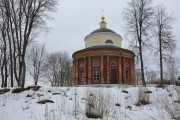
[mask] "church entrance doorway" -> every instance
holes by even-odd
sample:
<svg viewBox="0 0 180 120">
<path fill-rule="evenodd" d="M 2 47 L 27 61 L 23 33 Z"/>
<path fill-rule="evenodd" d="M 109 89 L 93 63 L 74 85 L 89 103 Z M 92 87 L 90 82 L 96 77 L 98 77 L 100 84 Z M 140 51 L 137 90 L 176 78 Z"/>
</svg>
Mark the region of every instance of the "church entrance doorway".
<svg viewBox="0 0 180 120">
<path fill-rule="evenodd" d="M 111 69 L 111 84 L 117 84 L 117 73 L 116 69 Z"/>
</svg>

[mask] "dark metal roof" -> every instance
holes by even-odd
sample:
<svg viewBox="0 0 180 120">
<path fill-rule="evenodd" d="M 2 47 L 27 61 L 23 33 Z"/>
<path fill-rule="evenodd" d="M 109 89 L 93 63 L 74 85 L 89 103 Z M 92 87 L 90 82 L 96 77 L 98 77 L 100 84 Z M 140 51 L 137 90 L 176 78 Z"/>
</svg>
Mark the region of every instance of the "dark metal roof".
<svg viewBox="0 0 180 120">
<path fill-rule="evenodd" d="M 97 45 L 99 46 L 94 46 L 83 49 L 79 50 L 75 52 L 74 52 L 72 56 L 73 56 L 78 53 L 80 52 L 92 50 L 98 50 L 96 49 L 103 50 L 112 50 L 112 49 L 116 50 L 120 50 L 124 51 L 129 52 L 132 54 L 134 54 L 134 56 L 135 56 L 134 52 L 130 50 L 122 48 L 117 46 L 109 45 Z"/>
<path fill-rule="evenodd" d="M 101 29 L 94 30 L 94 31 L 89 34 L 92 34 L 102 32 L 106 32 L 115 33 L 117 33 L 112 30 L 105 28 L 99 28 Z"/>
<path fill-rule="evenodd" d="M 112 49 L 119 49 L 131 52 L 134 54 L 134 52 L 130 51 L 130 50 L 122 48 L 117 46 L 109 45 L 97 45 L 99 46 L 94 46 L 88 47 L 84 49 L 78 51 L 90 50 L 99 49 L 107 49 L 105 50 Z M 75 53 L 78 52 L 77 50 Z"/>
<path fill-rule="evenodd" d="M 101 21 L 100 24 L 102 23 L 107 24 L 105 21 Z"/>
<path fill-rule="evenodd" d="M 109 45 L 99 45 L 97 46 L 92 46 L 84 49 L 88 49 L 101 48 L 106 48 L 104 49 L 113 48 L 118 48 L 123 49 L 117 46 Z"/>
</svg>

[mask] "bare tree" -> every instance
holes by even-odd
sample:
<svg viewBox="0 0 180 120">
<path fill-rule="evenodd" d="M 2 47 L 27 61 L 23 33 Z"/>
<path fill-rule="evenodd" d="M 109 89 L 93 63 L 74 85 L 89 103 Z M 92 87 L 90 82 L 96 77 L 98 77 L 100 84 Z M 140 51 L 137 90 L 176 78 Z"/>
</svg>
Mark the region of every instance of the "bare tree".
<svg viewBox="0 0 180 120">
<path fill-rule="evenodd" d="M 6 40 L 8 41 L 7 45 L 9 50 L 10 61 L 11 81 L 13 81 L 13 76 L 14 76 L 16 80 L 19 87 L 21 86 L 22 90 L 24 88 L 26 71 L 26 66 L 25 59 L 27 46 L 28 46 L 30 41 L 32 41 L 35 37 L 42 29 L 46 28 L 46 22 L 45 20 L 51 17 L 48 13 L 53 12 L 55 11 L 55 7 L 57 4 L 57 0 L 1 0 L 0 3 L 0 18 L 3 18 L 3 21 L 1 25 L 5 25 L 4 32 L 5 30 Z"/>
<path fill-rule="evenodd" d="M 175 48 L 176 44 L 175 46 L 175 41 L 173 35 L 172 28 L 172 24 L 174 21 L 174 19 L 171 14 L 170 16 L 167 12 L 166 9 L 163 5 L 158 5 L 157 10 L 155 16 L 155 20 L 156 34 L 157 40 L 159 44 L 158 48 L 159 52 L 160 64 L 160 77 L 161 83 L 160 81 L 160 86 L 163 86 L 163 59 L 165 59 L 168 55 L 169 57 L 169 53 L 172 53 Z"/>
<path fill-rule="evenodd" d="M 43 72 L 44 78 L 48 79 L 52 86 L 64 86 L 66 83 L 69 84 L 71 83 L 72 75 L 72 62 L 67 52 L 54 52 L 56 53 L 52 53 L 48 55 L 45 63 L 43 67 Z"/>
<path fill-rule="evenodd" d="M 128 2 L 128 6 L 125 10 L 124 15 L 124 20 L 126 23 L 126 27 L 127 33 L 132 41 L 131 46 L 132 44 L 133 49 L 139 49 L 136 51 L 138 51 L 137 55 L 140 57 L 141 69 L 141 75 L 143 86 L 147 86 L 146 85 L 144 74 L 144 70 L 143 53 L 143 49 L 146 44 L 146 43 L 149 38 L 149 33 L 152 23 L 153 10 L 152 5 L 152 0 L 131 0 Z"/>
<path fill-rule="evenodd" d="M 44 45 L 34 44 L 30 46 L 27 52 L 27 69 L 30 75 L 32 76 L 34 80 L 34 84 L 37 85 L 38 81 L 41 76 L 42 72 L 42 67 L 45 62 L 46 54 L 45 46 Z"/>
<path fill-rule="evenodd" d="M 142 78 L 141 74 L 141 70 L 140 69 L 136 69 L 136 84 L 139 85 L 142 83 L 142 79 L 141 76 Z"/>
<path fill-rule="evenodd" d="M 150 84 L 154 83 L 157 79 L 157 73 L 153 70 L 149 70 L 149 72 L 148 70 L 146 74 L 147 76 L 147 82 L 148 80 Z"/>
<path fill-rule="evenodd" d="M 1 67 L 0 65 L 1 69 L 0 67 L 1 72 L 2 82 L 1 87 L 7 87 L 8 70 L 8 45 L 6 31 L 6 21 L 4 17 L 0 17 L 0 40 L 1 44 L 0 48 L 1 52 L 0 50 L 1 54 L 1 64 L 0 62 Z M 2 11 L 0 14 L 1 15 L 3 15 Z M 2 9 L 1 7 L 0 9 Z"/>
<path fill-rule="evenodd" d="M 165 70 L 167 78 L 165 78 L 169 80 L 171 84 L 175 84 L 176 77 L 178 72 L 177 71 L 176 65 L 177 66 L 175 58 L 170 57 L 170 58 L 165 61 L 165 67 L 164 65 L 165 69 Z"/>
</svg>

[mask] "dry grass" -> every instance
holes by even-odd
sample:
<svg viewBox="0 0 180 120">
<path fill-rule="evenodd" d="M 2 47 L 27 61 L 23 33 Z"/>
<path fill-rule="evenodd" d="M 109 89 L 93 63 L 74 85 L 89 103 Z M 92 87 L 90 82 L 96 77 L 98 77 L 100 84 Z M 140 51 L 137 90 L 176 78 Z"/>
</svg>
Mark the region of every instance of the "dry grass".
<svg viewBox="0 0 180 120">
<path fill-rule="evenodd" d="M 180 120 L 180 113 L 179 115 L 180 111 L 180 105 L 176 103 L 170 103 L 164 102 L 163 105 L 163 107 L 167 113 L 171 116 L 171 118 L 176 120 Z"/>
<path fill-rule="evenodd" d="M 41 87 L 42 86 L 29 86 L 26 88 L 23 89 L 26 90 L 30 90 L 30 89 L 34 91 L 38 91 Z"/>
<path fill-rule="evenodd" d="M 20 88 L 16 88 L 12 90 L 12 93 L 19 93 L 27 90 L 31 90 L 30 89 L 34 91 L 38 91 L 41 87 L 42 86 L 29 86 L 23 89 L 23 90 Z"/>
<path fill-rule="evenodd" d="M 180 104 L 180 100 L 177 100 L 173 101 Z"/>
<path fill-rule="evenodd" d="M 153 92 L 148 90 L 143 93 L 147 93 L 148 94 Z"/>
<path fill-rule="evenodd" d="M 176 100 L 174 102 L 180 103 L 180 87 L 176 87 L 175 89 L 176 93 Z"/>
<path fill-rule="evenodd" d="M 180 120 L 180 113 L 179 115 L 180 111 L 180 104 L 175 102 L 174 101 L 173 103 L 173 98 L 171 98 L 172 100 L 168 99 L 168 98 L 167 96 L 163 96 L 165 97 L 158 98 L 156 103 L 157 103 L 155 107 L 158 109 L 158 114 L 156 110 L 156 112 L 153 112 L 153 108 L 152 111 L 155 115 L 157 117 L 156 120 L 157 118 L 162 119 L 167 119 L 168 116 L 168 119 L 179 120 Z"/>
<path fill-rule="evenodd" d="M 100 90 L 96 91 L 90 90 L 91 91 L 87 91 L 87 95 L 86 100 L 87 98 L 86 109 L 86 113 L 85 113 L 88 118 L 93 118 L 98 119 L 96 118 L 103 119 L 103 115 L 104 115 L 106 109 L 106 105 L 105 101 L 107 98 L 106 99 L 103 93 L 102 94 Z"/>
<path fill-rule="evenodd" d="M 12 93 L 18 93 L 22 92 L 21 88 L 16 88 L 12 90 Z"/>
<path fill-rule="evenodd" d="M 166 84 L 160 85 L 160 84 L 155 87 L 163 88 L 163 89 L 168 86 Z"/>
<path fill-rule="evenodd" d="M 147 88 L 140 87 L 138 88 L 139 90 L 136 104 L 135 105 L 137 106 L 146 105 L 150 103 L 149 92 L 146 91 L 148 91 Z"/>
</svg>

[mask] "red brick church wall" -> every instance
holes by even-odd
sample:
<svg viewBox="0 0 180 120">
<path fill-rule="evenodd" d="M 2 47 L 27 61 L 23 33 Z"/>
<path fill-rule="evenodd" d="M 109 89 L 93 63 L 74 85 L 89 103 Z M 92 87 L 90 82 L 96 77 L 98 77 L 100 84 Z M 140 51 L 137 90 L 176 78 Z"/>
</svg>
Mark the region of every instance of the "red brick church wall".
<svg viewBox="0 0 180 120">
<path fill-rule="evenodd" d="M 74 84 L 107 84 L 111 83 L 110 78 L 111 80 L 111 69 L 116 68 L 116 72 L 118 84 L 135 84 L 135 72 L 134 57 L 134 53 L 124 50 L 120 50 L 116 49 L 110 50 L 96 49 L 94 50 L 84 50 L 74 53 L 73 56 L 74 60 L 73 61 L 73 72 Z M 92 65 L 96 62 L 99 63 L 99 66 L 98 66 L 100 74 L 100 79 L 96 81 L 93 80 L 93 70 L 94 66 Z M 84 74 L 84 80 L 82 81 L 80 81 L 80 71 L 81 69 L 79 68 L 82 63 L 84 66 L 83 70 Z M 117 63 L 117 66 L 111 66 L 112 61 Z M 126 77 L 126 71 L 128 71 L 128 80 Z M 125 65 L 128 64 L 128 67 Z"/>
</svg>

